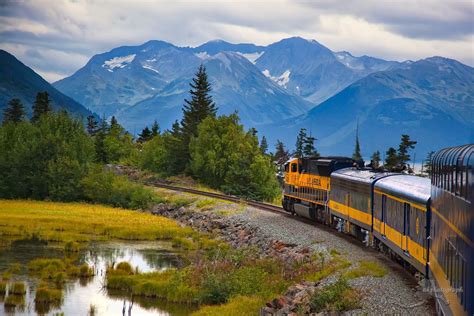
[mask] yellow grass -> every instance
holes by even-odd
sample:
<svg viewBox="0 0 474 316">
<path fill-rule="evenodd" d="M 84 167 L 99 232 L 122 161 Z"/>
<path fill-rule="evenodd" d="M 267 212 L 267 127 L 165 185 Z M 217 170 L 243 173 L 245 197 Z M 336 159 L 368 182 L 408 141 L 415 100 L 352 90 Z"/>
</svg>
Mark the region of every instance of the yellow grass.
<svg viewBox="0 0 474 316">
<path fill-rule="evenodd" d="M 65 242 L 70 241 L 105 240 L 112 238 L 134 240 L 147 240 L 168 239 L 180 237 L 188 237 L 196 234 L 189 228 L 182 228 L 175 222 L 166 218 L 145 213 L 110 207 L 80 203 L 64 203 L 18 200 L 0 200 L 0 238 L 19 239 L 37 237 L 44 240 Z"/>
</svg>

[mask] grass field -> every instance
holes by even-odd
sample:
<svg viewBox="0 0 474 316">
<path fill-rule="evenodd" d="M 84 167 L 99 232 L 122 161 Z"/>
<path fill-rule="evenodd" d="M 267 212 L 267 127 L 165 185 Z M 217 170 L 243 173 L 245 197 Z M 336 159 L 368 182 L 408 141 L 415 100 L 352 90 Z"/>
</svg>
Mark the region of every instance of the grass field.
<svg viewBox="0 0 474 316">
<path fill-rule="evenodd" d="M 178 239 L 195 237 L 198 235 L 192 229 L 180 227 L 177 223 L 164 217 L 154 216 L 150 214 L 117 208 L 80 203 L 64 203 L 18 200 L 0 200 L 0 236 L 9 240 L 24 239 L 35 237 L 48 241 L 57 241 L 62 242 L 117 239 L 136 240 Z"/>
</svg>

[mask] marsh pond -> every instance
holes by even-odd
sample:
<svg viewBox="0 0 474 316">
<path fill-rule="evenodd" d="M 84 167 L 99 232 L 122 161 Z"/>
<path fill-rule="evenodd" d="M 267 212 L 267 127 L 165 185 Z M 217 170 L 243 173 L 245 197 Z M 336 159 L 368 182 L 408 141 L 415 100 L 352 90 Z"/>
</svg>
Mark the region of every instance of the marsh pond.
<svg viewBox="0 0 474 316">
<path fill-rule="evenodd" d="M 128 263 L 133 270 L 145 273 L 150 272 L 163 272 L 171 268 L 180 268 L 183 264 L 182 258 L 170 244 L 165 242 L 136 241 L 132 242 L 120 241 L 112 241 L 91 243 L 84 249 L 65 254 L 63 245 L 36 240 L 22 240 L 13 242 L 8 246 L 0 250 L 0 271 L 5 271 L 4 276 L 9 280 L 5 289 L 0 294 L 0 315 L 33 315 L 37 314 L 52 315 L 163 315 L 185 315 L 196 309 L 194 305 L 170 303 L 156 298 L 132 297 L 127 291 L 106 289 L 106 270 L 124 262 Z M 61 282 L 61 297 L 57 300 L 52 299 L 42 302 L 38 300 L 37 291 L 42 287 L 40 279 L 50 272 L 52 282 Z M 62 278 L 59 273 L 66 261 L 72 267 L 89 266 L 91 270 L 85 275 L 78 273 L 76 278 Z M 24 284 L 24 289 L 15 294 L 15 285 Z"/>
</svg>

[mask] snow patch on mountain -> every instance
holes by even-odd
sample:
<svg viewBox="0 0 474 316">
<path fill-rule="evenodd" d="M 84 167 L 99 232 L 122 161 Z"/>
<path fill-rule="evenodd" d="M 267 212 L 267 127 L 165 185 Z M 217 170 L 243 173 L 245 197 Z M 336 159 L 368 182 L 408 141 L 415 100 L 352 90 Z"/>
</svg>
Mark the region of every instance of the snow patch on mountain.
<svg viewBox="0 0 474 316">
<path fill-rule="evenodd" d="M 199 58 L 203 60 L 207 59 L 211 57 L 207 52 L 203 51 L 204 52 L 195 53 L 194 55 Z"/>
<path fill-rule="evenodd" d="M 132 62 L 135 58 L 136 54 L 131 54 L 131 55 L 116 57 L 113 58 L 104 62 L 105 63 L 101 66 L 104 68 L 108 68 L 108 70 L 112 72 L 114 68 L 123 68 L 125 67 Z"/>
<path fill-rule="evenodd" d="M 235 52 L 238 54 L 244 57 L 249 60 L 252 64 L 256 64 L 256 60 L 261 57 L 264 53 L 264 51 L 260 51 L 262 52 L 247 53 Z"/>
<path fill-rule="evenodd" d="M 271 76 L 271 75 L 268 69 L 264 69 L 266 70 L 262 71 L 263 75 L 270 79 L 276 83 L 280 86 L 286 88 L 290 80 L 290 76 L 291 72 L 290 70 L 287 70 L 277 77 Z"/>
<path fill-rule="evenodd" d="M 362 70 L 365 68 L 363 64 L 359 63 L 356 58 L 349 53 L 344 51 L 342 52 L 338 52 L 334 54 L 339 61 L 340 62 L 349 68 L 357 70 Z"/>
<path fill-rule="evenodd" d="M 156 73 L 159 73 L 159 71 L 148 65 L 142 65 L 143 68 L 150 70 Z"/>
</svg>

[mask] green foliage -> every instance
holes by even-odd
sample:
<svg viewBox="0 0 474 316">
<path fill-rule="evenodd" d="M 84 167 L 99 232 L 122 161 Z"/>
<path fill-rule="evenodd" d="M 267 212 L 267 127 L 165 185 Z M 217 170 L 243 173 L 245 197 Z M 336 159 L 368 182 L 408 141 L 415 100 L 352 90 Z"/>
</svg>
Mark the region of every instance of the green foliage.
<svg viewBox="0 0 474 316">
<path fill-rule="evenodd" d="M 377 151 L 373 153 L 371 157 L 371 163 L 373 167 L 374 168 L 378 168 L 380 165 L 381 158 L 380 153 L 381 152 Z"/>
<path fill-rule="evenodd" d="M 401 142 L 398 149 L 399 163 L 403 166 L 407 165 L 405 164 L 410 161 L 410 156 L 408 152 L 410 149 L 414 149 L 414 148 L 418 141 L 414 141 L 410 140 L 410 136 L 405 134 L 401 136 Z"/>
<path fill-rule="evenodd" d="M 260 200 L 270 200 L 280 193 L 275 175 L 275 170 L 269 158 L 261 153 L 257 139 L 250 133 L 245 133 L 236 113 L 229 116 L 209 117 L 203 121 L 199 127 L 198 137 L 192 139 L 190 146 L 191 157 L 190 170 L 193 175 L 205 183 L 224 192 Z"/>
<path fill-rule="evenodd" d="M 132 266 L 127 262 L 119 262 L 115 268 L 117 270 L 123 271 L 126 274 L 130 275 L 134 273 L 133 270 Z"/>
<path fill-rule="evenodd" d="M 432 171 L 432 159 L 435 152 L 434 151 L 430 151 L 428 154 L 426 159 L 424 163 L 425 172 L 429 175 L 431 175 Z"/>
<path fill-rule="evenodd" d="M 385 167 L 387 170 L 391 170 L 395 168 L 399 163 L 399 158 L 397 154 L 396 149 L 392 147 L 390 147 L 386 153 L 385 163 Z"/>
<path fill-rule="evenodd" d="M 360 306 L 360 299 L 358 293 L 350 287 L 346 279 L 340 278 L 334 283 L 330 285 L 325 286 L 322 290 L 317 291 L 312 297 L 310 302 L 311 310 L 314 312 L 318 313 L 322 311 L 333 311 L 340 312 L 357 308 Z"/>
<path fill-rule="evenodd" d="M 353 151 L 352 159 L 353 159 L 358 162 L 363 160 L 360 147 L 359 137 L 358 130 L 358 126 L 357 128 L 354 152 Z"/>
<path fill-rule="evenodd" d="M 14 98 L 15 99 L 11 99 L 8 103 L 8 107 L 4 108 L 3 123 L 4 124 L 11 122 L 14 123 L 18 123 L 24 120 L 25 116 L 24 106 L 23 105 L 20 99 Z"/>
<path fill-rule="evenodd" d="M 48 113 L 52 111 L 51 104 L 50 106 L 51 100 L 50 101 L 49 96 L 48 92 L 44 91 L 45 92 L 38 92 L 34 103 L 32 109 L 33 107 L 33 114 L 31 120 L 33 122 L 37 122 L 40 118 L 43 115 Z"/>
<path fill-rule="evenodd" d="M 77 199 L 81 196 L 80 180 L 86 173 L 89 166 L 93 159 L 93 144 L 85 131 L 81 121 L 72 118 L 64 112 L 43 115 L 33 124 L 26 122 L 22 122 L 15 124 L 6 124 L 0 128 L 0 197 L 7 198 L 25 198 L 61 200 L 68 201 Z"/>
<path fill-rule="evenodd" d="M 4 295 L 6 292 L 7 282 L 5 281 L 0 281 L 0 295 Z"/>
<path fill-rule="evenodd" d="M 273 158 L 275 162 L 279 165 L 283 165 L 286 161 L 288 161 L 290 157 L 289 153 L 286 149 L 283 143 L 279 140 L 277 140 L 276 148 L 275 153 Z"/>
<path fill-rule="evenodd" d="M 106 160 L 105 163 L 117 163 L 122 159 L 131 155 L 134 150 L 133 139 L 131 135 L 125 131 L 125 129 L 116 121 L 112 124 L 111 122 L 110 128 L 104 139 L 103 143 Z"/>
<path fill-rule="evenodd" d="M 149 207 L 154 201 L 154 195 L 152 191 L 146 188 L 141 185 L 130 182 L 125 176 L 118 176 L 109 171 L 104 171 L 99 165 L 98 167 L 92 168 L 88 175 L 81 180 L 82 189 L 84 193 L 85 198 L 91 201 L 127 208 L 138 209 L 144 209 Z"/>
<path fill-rule="evenodd" d="M 307 136 L 305 128 L 301 128 L 298 135 L 297 136 L 295 147 L 295 154 L 294 152 L 295 157 L 299 158 L 303 157 L 304 154 L 303 149 L 304 151 L 304 142 Z"/>
<path fill-rule="evenodd" d="M 297 136 L 297 138 L 295 146 L 295 151 L 294 155 L 299 158 L 304 157 L 319 157 L 319 154 L 315 148 L 314 143 L 316 139 L 316 138 L 310 135 L 308 137 L 307 133 L 306 128 L 301 128 Z"/>
<path fill-rule="evenodd" d="M 15 282 L 10 286 L 9 293 L 11 294 L 18 295 L 22 295 L 26 293 L 26 287 L 24 282 Z"/>
<path fill-rule="evenodd" d="M 74 241 L 69 241 L 65 243 L 64 249 L 66 253 L 71 253 L 78 252 L 80 249 L 80 244 Z"/>
<path fill-rule="evenodd" d="M 369 261 L 363 260 L 359 262 L 359 266 L 346 272 L 343 276 L 347 279 L 352 279 L 364 276 L 367 276 L 382 277 L 387 273 L 386 269 L 385 269 L 377 263 L 372 261 Z"/>
<path fill-rule="evenodd" d="M 184 155 L 181 158 L 184 163 L 188 162 L 190 158 L 189 144 L 190 144 L 192 138 L 198 136 L 198 127 L 201 122 L 209 116 L 214 117 L 217 111 L 217 108 L 210 94 L 211 90 L 211 86 L 208 79 L 205 67 L 201 64 L 190 85 L 191 100 L 185 100 L 185 104 L 183 107 L 183 117 L 181 121 L 181 129 L 182 151 L 176 153 Z M 187 166 L 180 166 L 182 170 Z"/>
<path fill-rule="evenodd" d="M 46 285 L 42 285 L 36 290 L 35 301 L 35 302 L 39 303 L 43 303 L 58 304 L 62 301 L 63 295 L 61 290 L 48 288 Z"/>
<path fill-rule="evenodd" d="M 204 278 L 204 280 L 201 285 L 200 300 L 202 302 L 205 304 L 219 304 L 226 303 L 230 296 L 232 291 L 231 284 L 225 275 L 208 274 Z"/>
<path fill-rule="evenodd" d="M 92 136 L 96 134 L 98 130 L 98 123 L 94 115 L 89 115 L 87 118 L 87 132 Z"/>
<path fill-rule="evenodd" d="M 85 263 L 79 266 L 79 274 L 78 276 L 82 278 L 85 278 L 94 276 L 94 272 L 93 269 L 87 264 Z"/>
<path fill-rule="evenodd" d="M 266 154 L 268 149 L 268 145 L 267 140 L 265 136 L 263 136 L 261 140 L 260 147 L 260 151 L 261 149 L 262 154 Z"/>
<path fill-rule="evenodd" d="M 138 136 L 140 137 L 137 140 L 137 142 L 142 143 L 146 142 L 152 139 L 152 131 L 146 126 Z"/>
</svg>

